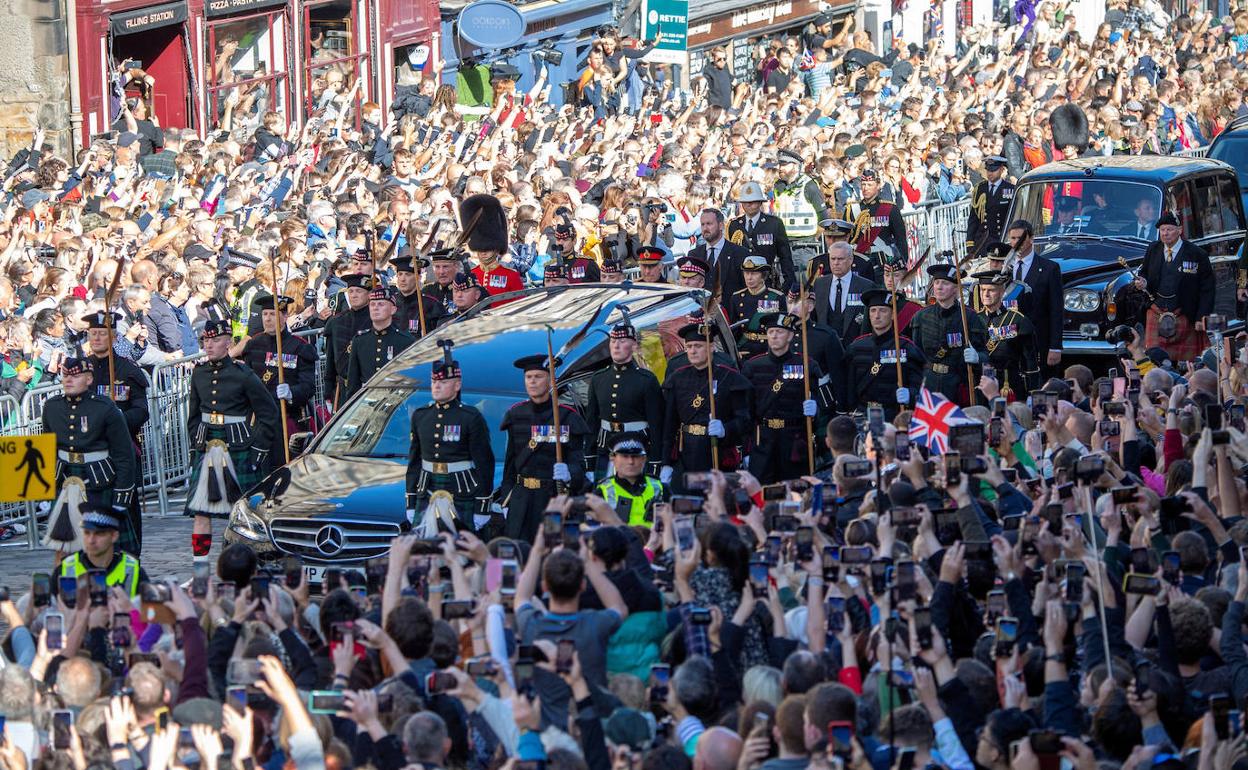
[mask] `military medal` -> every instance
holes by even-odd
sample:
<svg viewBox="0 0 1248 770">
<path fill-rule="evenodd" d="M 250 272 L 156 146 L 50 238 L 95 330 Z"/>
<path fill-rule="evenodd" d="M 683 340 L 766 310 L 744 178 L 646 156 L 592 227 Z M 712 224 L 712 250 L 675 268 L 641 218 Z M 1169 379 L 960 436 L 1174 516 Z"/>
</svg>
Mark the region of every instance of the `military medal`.
<svg viewBox="0 0 1248 770">
<path fill-rule="evenodd" d="M 779 393 L 782 388 L 782 380 L 777 380 L 773 383 L 772 390 L 775 393 Z"/>
<path fill-rule="evenodd" d="M 692 402 L 692 407 L 696 409 L 700 408 L 704 401 L 703 397 L 699 393 Z"/>
<path fill-rule="evenodd" d="M 81 433 L 86 433 L 89 431 L 87 418 L 84 414 L 80 419 Z"/>
<path fill-rule="evenodd" d="M 874 362 L 869 373 L 874 376 L 878 374 L 880 370 L 881 366 L 880 362 L 876 361 L 878 362 Z"/>
<path fill-rule="evenodd" d="M 272 379 L 273 375 L 272 370 L 266 370 L 262 378 L 265 383 L 267 383 Z"/>
</svg>

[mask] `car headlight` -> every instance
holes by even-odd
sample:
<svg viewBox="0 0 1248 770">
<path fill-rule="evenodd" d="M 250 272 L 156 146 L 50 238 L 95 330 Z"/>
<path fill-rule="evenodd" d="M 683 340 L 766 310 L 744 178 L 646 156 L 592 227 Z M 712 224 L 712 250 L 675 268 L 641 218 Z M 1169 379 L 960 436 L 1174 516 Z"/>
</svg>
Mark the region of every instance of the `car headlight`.
<svg viewBox="0 0 1248 770">
<path fill-rule="evenodd" d="M 267 528 L 262 519 L 253 512 L 249 504 L 247 497 L 243 497 L 234 504 L 230 515 L 229 526 L 231 530 L 244 538 L 254 541 L 268 542 Z"/>
<path fill-rule="evenodd" d="M 1095 311 L 1100 307 L 1101 301 L 1099 292 L 1092 290 L 1079 288 L 1065 289 L 1064 296 L 1065 311 L 1086 313 Z"/>
</svg>

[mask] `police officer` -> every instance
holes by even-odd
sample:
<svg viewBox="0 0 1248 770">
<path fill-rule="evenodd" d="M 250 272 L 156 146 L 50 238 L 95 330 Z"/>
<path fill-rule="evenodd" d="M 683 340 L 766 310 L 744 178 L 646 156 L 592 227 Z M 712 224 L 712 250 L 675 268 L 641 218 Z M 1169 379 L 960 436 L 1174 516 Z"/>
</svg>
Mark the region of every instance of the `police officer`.
<svg viewBox="0 0 1248 770">
<path fill-rule="evenodd" d="M 137 598 L 139 586 L 149 579 L 136 557 L 126 552 L 118 546 L 122 524 L 118 516 L 108 510 L 94 506 L 83 506 L 81 511 L 82 527 L 82 549 L 70 554 L 60 564 L 58 571 L 60 577 L 73 577 L 81 580 L 89 571 L 103 571 L 106 586 L 122 588 L 132 600 Z"/>
<path fill-rule="evenodd" d="M 256 304 L 261 317 L 262 331 L 250 338 L 244 347 L 240 357 L 260 379 L 276 403 L 281 399 L 287 402 L 288 432 L 297 432 L 300 424 L 311 416 L 305 412 L 315 392 L 315 372 L 317 353 L 312 345 L 286 328 L 287 315 L 293 299 L 283 295 L 276 298 L 269 293 L 257 299 Z M 276 331 L 282 329 L 282 361 L 278 361 Z M 277 381 L 279 365 L 282 372 L 282 382 Z"/>
<path fill-rule="evenodd" d="M 494 485 L 495 461 L 487 423 L 479 410 L 461 402 L 462 368 L 451 356 L 451 341 L 438 341 L 444 349 L 444 359 L 433 363 L 430 381 L 432 401 L 413 411 L 411 419 L 411 441 L 406 480 L 407 515 L 411 523 L 418 524 L 417 518 L 435 495 L 451 497 L 456 512 L 458 528 L 476 532 L 475 516 L 488 514 Z"/>
<path fill-rule="evenodd" d="M 712 369 L 713 391 L 706 371 L 712 355 L 711 327 L 700 322 L 682 327 L 678 334 L 684 341 L 688 364 L 674 369 L 670 368 L 663 384 L 664 411 L 660 478 L 665 484 L 670 483 L 677 469 L 684 472 L 710 470 L 713 466 L 713 447 L 717 450 L 720 469 L 730 470 L 738 466 L 740 457 L 737 448 L 747 437 L 752 426 L 750 398 L 752 385 L 734 368 L 716 363 Z M 714 399 L 714 419 L 710 410 L 712 394 Z"/>
<path fill-rule="evenodd" d="M 639 344 L 637 331 L 630 323 L 621 322 L 614 325 L 609 332 L 608 347 L 612 364 L 593 375 L 590 380 L 587 397 L 586 422 L 591 430 L 596 430 L 596 439 L 587 447 L 586 466 L 591 474 L 603 474 L 607 466 L 607 456 L 617 437 L 625 433 L 649 443 L 643 454 L 658 457 L 658 443 L 663 417 L 662 392 L 658 379 L 652 372 L 641 367 L 634 358 Z"/>
<path fill-rule="evenodd" d="M 984 309 L 981 315 L 987 327 L 986 359 L 995 369 L 995 378 L 1001 387 L 1001 394 L 1008 399 L 1011 394 L 1022 393 L 1024 397 L 1033 390 L 1040 389 L 1040 365 L 1034 324 L 1028 318 L 1014 309 L 1007 309 L 1003 303 L 1004 292 L 1011 280 L 1009 271 L 984 271 L 971 276 L 979 282 L 979 292 Z"/>
<path fill-rule="evenodd" d="M 373 284 L 372 277 L 353 273 L 344 277 L 347 307 L 329 320 L 323 333 L 325 341 L 324 378 L 324 392 L 335 410 L 346 401 L 346 394 L 348 367 L 348 346 L 355 337 L 368 331 L 371 327 L 369 293 Z"/>
<path fill-rule="evenodd" d="M 646 475 L 645 470 L 647 463 L 647 438 L 636 433 L 621 433 L 614 436 L 610 445 L 610 459 L 614 470 L 612 475 L 602 481 L 595 487 L 594 492 L 605 500 L 616 512 L 619 518 L 628 526 L 652 527 L 654 518 L 653 511 L 654 503 L 664 501 L 669 497 L 664 486 L 657 478 Z"/>
<path fill-rule="evenodd" d="M 66 479 L 75 478 L 81 481 L 87 502 L 124 516 L 136 492 L 135 451 L 124 417 L 113 400 L 92 391 L 94 373 L 90 361 L 73 357 L 65 359 L 61 365 L 63 393 L 48 399 L 43 406 L 41 433 L 55 433 L 57 450 L 56 478 L 61 491 L 53 510 L 44 544 L 65 546 L 77 543 L 79 535 L 70 524 L 68 513 Z M 129 552 L 138 551 L 138 539 L 127 520 L 120 547 Z"/>
<path fill-rule="evenodd" d="M 817 181 L 802 171 L 803 159 L 798 153 L 785 149 L 777 153 L 778 176 L 773 189 L 773 210 L 781 220 L 799 261 L 807 261 L 820 251 L 819 235 L 819 222 L 830 215 L 824 196 Z"/>
<path fill-rule="evenodd" d="M 232 282 L 236 286 L 229 309 L 232 326 L 232 334 L 235 339 L 241 339 L 247 335 L 251 327 L 251 315 L 254 299 L 264 291 L 263 284 L 254 274 L 255 269 L 262 263 L 260 257 L 230 248 L 227 251 L 226 267 L 231 273 Z M 241 280 L 235 279 L 236 275 L 244 278 Z"/>
<path fill-rule="evenodd" d="M 394 281 L 397 294 L 395 298 L 398 310 L 396 325 L 416 339 L 422 335 L 422 312 L 425 332 L 436 328 L 447 310 L 440 299 L 423 290 L 418 292 L 419 280 L 417 269 L 427 267 L 429 261 L 409 255 L 393 259 L 389 262 L 395 269 Z"/>
<path fill-rule="evenodd" d="M 372 323 L 371 333 L 359 335 L 348 345 L 348 374 L 344 402 L 357 392 L 383 367 L 415 341 L 413 336 L 398 329 L 393 322 L 397 309 L 395 294 L 391 287 L 379 286 L 370 291 L 369 312 Z"/>
<path fill-rule="evenodd" d="M 141 440 L 143 428 L 149 418 L 147 398 L 148 378 L 136 364 L 125 356 L 114 355 L 111 371 L 114 379 L 110 380 L 109 350 L 115 339 L 105 312 L 101 310 L 82 318 L 87 327 L 87 345 L 90 354 L 87 359 L 93 370 L 92 392 L 111 399 L 121 411 L 135 449 L 135 471 L 136 487 L 142 483 L 142 455 Z M 128 526 L 133 533 L 134 540 L 132 554 L 141 555 L 142 539 L 142 520 L 139 495 L 133 494 L 127 507 Z M 111 328 L 115 330 L 118 314 L 114 313 L 111 322 Z"/>
<path fill-rule="evenodd" d="M 640 274 L 639 278 L 641 282 L 662 284 L 667 283 L 665 274 L 666 268 L 663 261 L 665 254 L 663 250 L 653 246 L 642 246 L 637 253 L 637 261 Z"/>
<path fill-rule="evenodd" d="M 765 484 L 793 477 L 795 469 L 806 467 L 813 434 L 806 435 L 805 418 L 817 416 L 816 399 L 806 397 L 805 386 L 808 380 L 813 393 L 823 373 L 815 362 L 809 361 L 810 371 L 804 372 L 803 357 L 793 349 L 794 334 L 800 327 L 799 319 L 792 314 L 776 312 L 764 315 L 762 323 L 766 330 L 767 352 L 745 361 L 741 373 L 752 384 L 755 421 L 753 444 L 749 457 L 750 472 Z"/>
<path fill-rule="evenodd" d="M 588 429 L 580 415 L 565 403 L 561 403 L 558 436 L 555 430 L 548 359 L 546 355 L 531 355 L 516 360 L 513 364 L 524 372 L 524 385 L 528 398 L 511 406 L 505 414 L 500 427 L 508 436 L 502 479 L 498 495 L 507 511 L 506 534 L 507 538 L 533 541 L 548 501 L 562 485 L 574 492 L 585 486 L 584 460 Z M 561 462 L 557 461 L 555 441 L 561 444 Z"/>
<path fill-rule="evenodd" d="M 746 182 L 737 199 L 744 213 L 729 222 L 727 238 L 731 242 L 745 248 L 749 254 L 762 256 L 767 260 L 771 271 L 780 273 L 779 283 L 786 288 L 795 284 L 795 274 L 791 244 L 783 222 L 775 216 L 763 212 L 762 208 L 767 198 L 758 182 Z"/>
<path fill-rule="evenodd" d="M 924 374 L 924 385 L 928 390 L 939 393 L 961 406 L 969 405 L 973 382 L 968 383 L 968 366 L 977 366 L 986 355 L 987 333 L 983 318 L 968 309 L 965 314 L 966 323 L 964 327 L 955 265 L 937 264 L 928 267 L 927 271 L 931 279 L 931 293 L 936 302 L 918 311 L 911 322 L 911 333 L 916 344 L 923 350 L 927 363 L 927 368 Z M 970 334 L 967 340 L 964 329 Z"/>
<path fill-rule="evenodd" d="M 430 268 L 434 280 L 423 285 L 422 289 L 426 295 L 435 298 L 442 305 L 444 312 L 451 313 L 453 306 L 453 291 L 452 284 L 462 265 L 461 261 L 451 249 L 440 249 L 429 253 Z"/>
<path fill-rule="evenodd" d="M 974 189 L 971 196 L 972 203 L 968 217 L 966 245 L 968 253 L 979 255 L 988 244 L 1001 241 L 1005 234 L 1005 228 L 1008 223 L 1007 215 L 1015 193 L 1015 185 L 1006 179 L 1007 160 L 1002 156 L 990 156 L 984 159 L 985 177 Z"/>
<path fill-rule="evenodd" d="M 857 253 L 867 258 L 871 263 L 873 272 L 865 275 L 878 283 L 882 283 L 882 261 L 890 261 L 895 264 L 908 265 L 909 261 L 905 224 L 899 207 L 893 203 L 879 200 L 881 184 L 879 173 L 874 169 L 863 169 L 859 177 L 861 200 L 851 202 L 847 205 L 845 219 L 854 225 L 851 240 Z"/>
<path fill-rule="evenodd" d="M 734 324 L 753 318 L 756 313 L 771 313 L 782 312 L 785 308 L 785 298 L 778 290 L 767 287 L 765 280 L 770 267 L 764 257 L 752 255 L 743 259 L 741 268 L 745 286 L 729 297 L 725 307 L 729 323 Z"/>
<path fill-rule="evenodd" d="M 862 299 L 867 309 L 869 331 L 852 341 L 846 351 L 848 378 L 847 386 L 852 408 L 862 412 L 871 406 L 884 408 L 886 419 L 892 420 L 900 409 L 909 407 L 922 384 L 925 360 L 923 352 L 912 340 L 903 335 L 894 340 L 892 300 L 887 290 L 877 288 L 864 292 Z M 901 364 L 901 385 L 898 385 L 897 366 L 898 358 Z"/>
<path fill-rule="evenodd" d="M 246 364 L 229 357 L 230 329 L 228 322 L 210 320 L 202 333 L 202 346 L 206 357 L 192 371 L 189 389 L 187 433 L 190 438 L 192 471 L 185 515 L 193 516 L 192 551 L 196 560 L 206 559 L 211 547 L 212 533 L 211 518 L 227 518 L 234 502 L 263 478 L 277 431 L 279 415 L 275 402 L 259 378 Z"/>
</svg>

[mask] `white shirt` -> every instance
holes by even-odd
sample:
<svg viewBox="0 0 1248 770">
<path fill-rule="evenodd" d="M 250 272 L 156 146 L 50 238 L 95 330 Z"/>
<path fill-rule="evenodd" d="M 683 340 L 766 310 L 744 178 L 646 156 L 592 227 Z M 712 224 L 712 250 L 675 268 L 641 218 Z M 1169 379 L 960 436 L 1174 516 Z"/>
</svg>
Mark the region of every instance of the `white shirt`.
<svg viewBox="0 0 1248 770">
<path fill-rule="evenodd" d="M 1014 278 L 1019 275 L 1019 267 L 1021 264 L 1021 275 L 1024 279 L 1029 274 L 1031 266 L 1034 261 L 1034 248 L 1025 255 L 1016 255 L 1015 262 L 1011 269 L 1011 277 Z"/>
<path fill-rule="evenodd" d="M 852 271 L 840 277 L 832 276 L 832 284 L 829 288 L 829 306 L 835 311 L 842 312 L 849 298 L 850 283 L 852 278 Z M 837 307 L 836 302 L 837 285 L 841 285 L 841 307 Z"/>
</svg>

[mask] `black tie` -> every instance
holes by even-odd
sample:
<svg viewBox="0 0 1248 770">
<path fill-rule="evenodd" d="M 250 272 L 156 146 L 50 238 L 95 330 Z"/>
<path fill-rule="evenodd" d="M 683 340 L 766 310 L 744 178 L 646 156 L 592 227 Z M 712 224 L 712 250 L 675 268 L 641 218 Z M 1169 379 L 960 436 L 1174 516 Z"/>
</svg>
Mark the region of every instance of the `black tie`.
<svg viewBox="0 0 1248 770">
<path fill-rule="evenodd" d="M 842 282 L 840 278 L 836 278 L 836 287 L 834 303 L 834 309 L 838 314 L 842 312 Z"/>
<path fill-rule="evenodd" d="M 712 247 L 708 247 L 707 254 L 708 263 L 713 266 L 715 263 L 715 249 Z"/>
<path fill-rule="evenodd" d="M 1024 274 L 1023 271 L 1023 263 L 1021 260 L 1016 263 L 1015 280 L 1022 283 Z"/>
<path fill-rule="evenodd" d="M 752 238 L 754 233 L 755 225 L 753 220 L 747 218 L 746 227 L 747 234 Z"/>
</svg>

